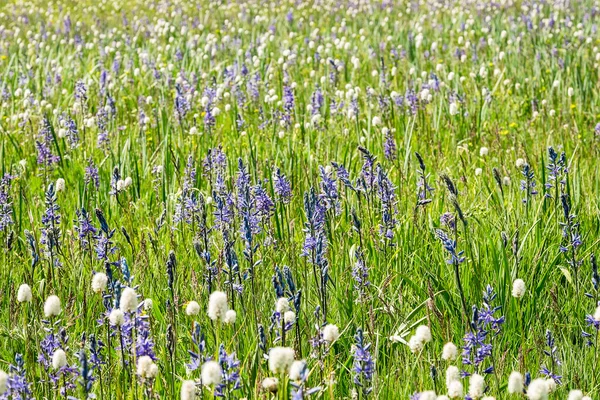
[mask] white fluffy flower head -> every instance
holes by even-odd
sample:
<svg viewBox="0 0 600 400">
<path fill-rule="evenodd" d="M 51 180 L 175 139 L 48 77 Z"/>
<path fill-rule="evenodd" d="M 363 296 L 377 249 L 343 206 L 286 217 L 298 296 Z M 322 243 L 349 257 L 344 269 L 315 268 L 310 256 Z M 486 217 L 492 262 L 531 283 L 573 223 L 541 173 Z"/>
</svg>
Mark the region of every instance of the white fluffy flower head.
<svg viewBox="0 0 600 400">
<path fill-rule="evenodd" d="M 292 363 L 290 370 L 289 376 L 291 380 L 298 381 L 302 379 L 302 375 L 306 367 L 306 361 L 302 360 L 297 360 Z"/>
<path fill-rule="evenodd" d="M 580 390 L 572 390 L 569 392 L 568 399 L 569 400 L 583 400 L 583 392 Z"/>
<path fill-rule="evenodd" d="M 272 393 L 276 393 L 278 390 L 278 379 L 274 377 L 268 377 L 264 379 L 263 378 L 262 385 L 261 383 L 263 389 L 268 392 Z"/>
<path fill-rule="evenodd" d="M 52 360 L 52 365 L 55 370 L 58 370 L 63 367 L 67 364 L 66 354 L 63 349 L 58 349 L 53 353 Z"/>
<path fill-rule="evenodd" d="M 472 374 L 469 380 L 469 396 L 474 399 L 478 399 L 482 397 L 484 393 L 485 387 L 485 381 L 482 375 L 476 374 Z"/>
<path fill-rule="evenodd" d="M 217 385 L 221 382 L 222 378 L 222 371 L 220 366 L 218 362 L 214 361 L 208 361 L 203 364 L 201 374 L 203 384 L 208 386 Z"/>
<path fill-rule="evenodd" d="M 5 371 L 1 370 L 0 371 L 0 395 L 4 394 L 6 392 L 7 388 L 8 375 Z"/>
<path fill-rule="evenodd" d="M 275 347 L 270 349 L 269 354 L 269 368 L 272 373 L 277 374 L 289 373 L 290 368 L 294 360 L 295 353 L 293 349 L 288 347 Z"/>
<path fill-rule="evenodd" d="M 18 290 L 17 297 L 17 301 L 21 303 L 28 302 L 32 301 L 32 292 L 30 286 L 26 284 L 21 284 Z"/>
<path fill-rule="evenodd" d="M 548 399 L 548 393 L 549 395 L 548 386 L 546 380 L 541 378 L 539 378 L 532 381 L 528 387 L 527 392 L 527 397 L 531 400 L 544 400 Z"/>
<path fill-rule="evenodd" d="M 296 316 L 295 312 L 291 310 L 284 313 L 284 322 L 287 324 L 293 324 L 296 320 Z"/>
<path fill-rule="evenodd" d="M 187 380 L 182 383 L 180 395 L 181 400 L 194 400 L 196 397 L 196 385 L 194 381 L 190 380 Z"/>
<path fill-rule="evenodd" d="M 223 322 L 227 324 L 234 324 L 236 320 L 237 316 L 237 314 L 235 310 L 228 310 L 225 314 L 225 316 Z"/>
<path fill-rule="evenodd" d="M 336 325 L 332 324 L 327 324 L 323 329 L 323 339 L 326 341 L 330 343 L 335 342 L 339 337 L 340 336 L 339 329 Z"/>
<path fill-rule="evenodd" d="M 187 305 L 185 311 L 187 316 L 194 316 L 199 314 L 200 310 L 200 305 L 195 301 L 190 301 Z"/>
<path fill-rule="evenodd" d="M 448 386 L 448 396 L 453 399 L 458 398 L 462 398 L 463 396 L 463 385 L 461 381 L 459 380 L 453 380 Z"/>
<path fill-rule="evenodd" d="M 59 315 L 61 312 L 61 303 L 59 298 L 55 295 L 50 295 L 47 299 L 44 305 L 44 314 L 46 318 L 54 317 Z"/>
<path fill-rule="evenodd" d="M 526 290 L 525 282 L 521 279 L 517 279 L 513 282 L 512 295 L 513 297 L 521 299 L 525 294 Z"/>
<path fill-rule="evenodd" d="M 437 398 L 437 396 L 435 392 L 433 391 L 423 391 L 425 392 L 421 392 L 419 396 L 419 400 L 436 400 Z"/>
<path fill-rule="evenodd" d="M 415 334 L 415 335 L 418 339 L 424 343 L 429 343 L 432 339 L 432 337 L 431 332 L 429 327 L 425 325 L 420 325 L 422 326 L 417 327 Z"/>
<path fill-rule="evenodd" d="M 523 378 L 522 374 L 516 371 L 514 371 L 510 374 L 508 382 L 508 390 L 509 394 L 518 394 L 522 393 L 524 384 Z"/>
<path fill-rule="evenodd" d="M 444 345 L 442 353 L 442 359 L 448 361 L 452 361 L 456 359 L 458 355 L 458 350 L 456 345 L 451 342 L 449 342 Z"/>
<path fill-rule="evenodd" d="M 277 300 L 276 307 L 276 311 L 281 314 L 282 314 L 290 310 L 289 300 L 286 298 L 282 297 Z"/>
<path fill-rule="evenodd" d="M 140 356 L 137 361 L 137 375 L 143 378 L 152 378 L 156 376 L 154 373 L 153 368 L 155 365 L 151 357 L 147 356 Z"/>
<path fill-rule="evenodd" d="M 134 289 L 127 287 L 122 291 L 120 299 L 120 310 L 124 313 L 130 312 L 134 312 L 137 310 L 138 302 L 137 295 Z"/>
<path fill-rule="evenodd" d="M 99 273 L 94 274 L 92 278 L 92 284 L 91 282 L 92 290 L 96 293 L 101 293 L 106 289 L 108 281 L 108 276 L 104 273 L 99 272 Z"/>
<path fill-rule="evenodd" d="M 208 311 L 208 315 L 210 319 L 214 321 L 219 320 L 223 320 L 227 311 L 228 311 L 227 296 L 224 292 L 216 291 L 211 294 L 209 298 Z"/>
<path fill-rule="evenodd" d="M 111 325 L 121 327 L 124 323 L 124 313 L 119 309 L 113 309 L 109 315 L 109 321 Z"/>
</svg>

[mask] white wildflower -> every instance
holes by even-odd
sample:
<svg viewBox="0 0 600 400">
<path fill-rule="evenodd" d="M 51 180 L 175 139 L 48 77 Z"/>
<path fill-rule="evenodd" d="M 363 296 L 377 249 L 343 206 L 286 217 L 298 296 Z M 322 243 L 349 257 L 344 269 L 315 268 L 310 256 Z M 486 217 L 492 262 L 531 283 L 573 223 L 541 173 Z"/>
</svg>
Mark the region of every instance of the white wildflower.
<svg viewBox="0 0 600 400">
<path fill-rule="evenodd" d="M 194 316 L 199 314 L 200 310 L 200 305 L 195 301 L 190 301 L 187 305 L 185 311 L 186 315 L 190 316 Z"/>
<path fill-rule="evenodd" d="M 60 300 L 57 296 L 53 295 L 52 295 L 47 298 L 47 299 L 44 305 L 44 314 L 46 318 L 57 316 L 61 313 L 61 304 Z"/>
<path fill-rule="evenodd" d="M 91 286 L 93 291 L 96 293 L 101 293 L 106 289 L 108 281 L 108 278 L 106 274 L 100 272 L 93 275 L 92 280 Z"/>
<path fill-rule="evenodd" d="M 527 397 L 531 400 L 544 400 L 548 399 L 548 386 L 546 380 L 541 378 L 539 378 L 532 381 L 529 385 L 527 389 Z"/>
<path fill-rule="evenodd" d="M 52 356 L 52 365 L 55 370 L 58 370 L 63 367 L 67 364 L 66 353 L 61 349 L 56 349 Z"/>
<path fill-rule="evenodd" d="M 517 279 L 513 282 L 512 295 L 512 296 L 519 299 L 523 297 L 524 296 L 526 291 L 526 287 L 524 281 L 521 279 Z"/>
<path fill-rule="evenodd" d="M 460 380 L 453 380 L 448 387 L 448 396 L 453 399 L 456 398 L 462 398 L 463 396 L 463 385 Z"/>
<path fill-rule="evenodd" d="M 182 383 L 181 390 L 181 397 L 180 395 L 181 400 L 194 400 L 196 397 L 196 385 L 194 381 L 190 380 L 187 380 Z"/>
<path fill-rule="evenodd" d="M 151 357 L 150 357 L 146 355 L 138 358 L 137 363 L 137 375 L 143 378 L 148 378 L 149 376 L 150 378 L 149 373 L 154 363 Z"/>
<path fill-rule="evenodd" d="M 424 345 L 424 343 L 415 335 L 413 335 L 409 340 L 408 345 L 412 353 L 417 354 L 423 349 Z"/>
<path fill-rule="evenodd" d="M 152 310 L 153 306 L 153 300 L 149 298 L 145 298 L 147 299 L 144 299 L 143 304 L 144 310 L 148 312 Z"/>
<path fill-rule="evenodd" d="M 120 299 L 120 310 L 124 313 L 130 312 L 134 312 L 137 310 L 138 302 L 137 295 L 134 289 L 127 287 L 122 291 Z"/>
<path fill-rule="evenodd" d="M 287 347 L 275 347 L 270 349 L 269 354 L 269 368 L 272 373 L 276 374 L 289 373 L 289 370 L 294 360 L 294 349 Z"/>
<path fill-rule="evenodd" d="M 448 361 L 452 361 L 456 359 L 458 355 L 458 350 L 456 345 L 451 342 L 449 342 L 444 345 L 442 353 L 442 359 Z"/>
<path fill-rule="evenodd" d="M 335 342 L 339 337 L 340 336 L 339 329 L 336 325 L 332 324 L 327 324 L 323 329 L 323 339 L 326 341 L 330 343 Z"/>
<path fill-rule="evenodd" d="M 478 374 L 472 374 L 469 380 L 469 396 L 474 399 L 478 399 L 482 397 L 484 393 L 485 388 L 485 384 L 484 377 Z"/>
<path fill-rule="evenodd" d="M 572 390 L 569 392 L 568 399 L 569 400 L 582 400 L 584 396 L 583 397 L 583 392 L 580 390 Z"/>
<path fill-rule="evenodd" d="M 282 297 L 277 300 L 276 307 L 276 311 L 281 314 L 282 314 L 290 310 L 289 300 L 286 298 Z"/>
<path fill-rule="evenodd" d="M 235 310 L 228 310 L 225 315 L 223 322 L 227 324 L 234 324 L 236 320 L 237 314 Z"/>
<path fill-rule="evenodd" d="M 278 390 L 278 379 L 273 377 L 268 377 L 264 379 L 263 378 L 262 385 L 261 383 L 263 389 L 268 392 L 272 393 L 276 393 Z"/>
<path fill-rule="evenodd" d="M 119 309 L 113 309 L 109 315 L 109 320 L 110 324 L 116 326 L 121 327 L 124 323 L 124 313 Z"/>
<path fill-rule="evenodd" d="M 32 292 L 30 286 L 26 284 L 22 284 L 19 288 L 17 294 L 17 300 L 19 303 L 30 302 L 32 299 Z"/>
<path fill-rule="evenodd" d="M 523 378 L 522 374 L 516 371 L 514 371 L 510 374 L 508 382 L 508 390 L 509 394 L 518 394 L 522 393 L 524 384 Z"/>
<path fill-rule="evenodd" d="M 292 363 L 292 364 L 290 368 L 289 376 L 291 380 L 297 381 L 302 379 L 302 375 L 306 367 L 306 361 L 302 360 L 297 360 Z"/>
<path fill-rule="evenodd" d="M 62 178 L 58 178 L 56 182 L 55 187 L 57 192 L 63 192 L 65 189 L 65 180 Z"/>
<path fill-rule="evenodd" d="M 285 312 L 283 317 L 285 323 L 288 324 L 293 324 L 296 320 L 296 316 L 295 312 L 290 310 L 290 311 Z"/>
<path fill-rule="evenodd" d="M 432 338 L 431 332 L 429 327 L 425 325 L 420 325 L 416 330 L 415 335 L 418 339 L 424 343 L 431 342 Z"/>
<path fill-rule="evenodd" d="M 214 361 L 207 361 L 202 365 L 201 376 L 202 380 L 202 384 L 208 386 L 217 385 L 221 382 L 222 378 L 222 370 L 218 362 Z"/>
<path fill-rule="evenodd" d="M 223 320 L 228 309 L 227 296 L 224 292 L 216 291 L 211 294 L 209 298 L 208 311 L 208 315 L 210 319 L 214 321 L 219 320 Z"/>
<path fill-rule="evenodd" d="M 436 400 L 437 398 L 437 396 L 435 392 L 433 391 L 423 391 L 425 392 L 421 392 L 419 396 L 419 400 Z"/>
</svg>

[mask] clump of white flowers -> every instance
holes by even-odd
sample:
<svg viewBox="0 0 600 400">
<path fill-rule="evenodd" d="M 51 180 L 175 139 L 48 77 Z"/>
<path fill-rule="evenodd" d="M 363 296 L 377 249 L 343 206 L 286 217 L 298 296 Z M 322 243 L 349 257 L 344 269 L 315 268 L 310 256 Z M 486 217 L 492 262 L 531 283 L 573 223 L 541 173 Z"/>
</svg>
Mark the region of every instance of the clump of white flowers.
<svg viewBox="0 0 600 400">
<path fill-rule="evenodd" d="M 424 391 L 419 394 L 419 400 L 435 400 L 438 398 L 435 392 L 433 391 Z"/>
<path fill-rule="evenodd" d="M 92 278 L 92 290 L 96 293 L 101 293 L 106 289 L 108 281 L 108 278 L 106 274 L 102 273 L 98 272 L 100 273 L 95 273 Z"/>
<path fill-rule="evenodd" d="M 451 342 L 449 342 L 444 345 L 442 353 L 442 359 L 448 361 L 453 361 L 457 358 L 458 354 L 458 349 L 456 345 Z"/>
<path fill-rule="evenodd" d="M 214 321 L 219 320 L 223 321 L 228 310 L 227 296 L 226 293 L 220 291 L 216 291 L 211 294 L 209 298 L 208 309 L 208 315 L 210 319 Z"/>
<path fill-rule="evenodd" d="M 296 320 L 296 315 L 294 311 L 289 310 L 284 313 L 284 322 L 287 324 L 293 324 Z"/>
<path fill-rule="evenodd" d="M 218 362 L 214 361 L 208 361 L 203 364 L 201 372 L 202 384 L 209 386 L 217 385 L 221 382 L 222 378 L 222 370 Z"/>
<path fill-rule="evenodd" d="M 513 283 L 512 291 L 512 295 L 513 297 L 518 299 L 522 298 L 525 294 L 526 290 L 525 282 L 521 279 L 516 279 Z"/>
<path fill-rule="evenodd" d="M 291 365 L 290 369 L 289 376 L 291 380 L 298 381 L 302 379 L 302 374 L 306 367 L 306 361 L 302 360 L 295 360 Z"/>
<path fill-rule="evenodd" d="M 274 377 L 268 377 L 264 379 L 263 380 L 261 384 L 261 385 L 264 390 L 271 393 L 276 393 L 278 390 L 278 379 Z"/>
<path fill-rule="evenodd" d="M 147 379 L 153 379 L 157 376 L 158 372 L 158 367 L 153 361 L 151 357 L 145 355 L 138 358 L 137 363 L 137 375 L 142 378 Z"/>
<path fill-rule="evenodd" d="M 459 369 L 455 366 L 449 366 L 446 371 L 446 385 L 448 389 L 454 381 L 460 380 L 460 373 Z"/>
<path fill-rule="evenodd" d="M 7 389 L 8 375 L 5 371 L 1 370 L 0 371 L 0 395 L 1 395 L 5 393 Z"/>
<path fill-rule="evenodd" d="M 568 399 L 569 400 L 583 400 L 583 392 L 580 390 L 572 390 L 569 392 Z"/>
<path fill-rule="evenodd" d="M 109 317 L 109 321 L 111 325 L 121 327 L 124 323 L 124 313 L 119 309 L 114 309 L 110 312 Z"/>
<path fill-rule="evenodd" d="M 463 396 L 463 385 L 461 381 L 459 380 L 453 380 L 448 387 L 448 394 L 449 398 L 453 399 L 458 398 L 462 398 Z"/>
<path fill-rule="evenodd" d="M 518 394 L 522 393 L 524 384 L 524 382 L 522 374 L 516 371 L 514 371 L 510 374 L 508 382 L 508 390 L 509 394 Z"/>
<path fill-rule="evenodd" d="M 18 303 L 31 302 L 32 298 L 32 292 L 30 286 L 27 284 L 21 284 L 19 288 L 17 294 L 17 299 Z"/>
<path fill-rule="evenodd" d="M 182 383 L 180 395 L 181 400 L 194 400 L 196 397 L 196 385 L 194 381 L 190 380 L 187 380 Z"/>
<path fill-rule="evenodd" d="M 199 314 L 200 310 L 200 305 L 195 301 L 189 301 L 187 305 L 185 311 L 186 315 L 190 316 L 194 316 Z"/>
<path fill-rule="evenodd" d="M 323 338 L 326 342 L 331 343 L 335 342 L 339 337 L 340 336 L 339 329 L 336 325 L 332 324 L 327 324 L 323 329 Z"/>
<path fill-rule="evenodd" d="M 148 312 L 152 310 L 153 306 L 153 300 L 149 298 L 147 298 L 143 300 L 143 307 L 146 312 Z"/>
<path fill-rule="evenodd" d="M 416 330 L 415 334 L 409 340 L 408 344 L 411 351 L 416 354 L 420 352 L 423 349 L 424 345 L 432 340 L 431 332 L 428 326 L 424 325 L 420 325 Z"/>
<path fill-rule="evenodd" d="M 61 303 L 59 298 L 55 295 L 50 295 L 47 299 L 44 305 L 44 314 L 46 318 L 49 318 L 57 316 L 61 313 Z"/>
<path fill-rule="evenodd" d="M 225 316 L 223 322 L 227 324 L 234 324 L 236 320 L 237 316 L 237 314 L 235 310 L 228 310 L 225 314 Z"/>
<path fill-rule="evenodd" d="M 275 347 L 270 349 L 269 354 L 269 362 L 268 362 L 270 371 L 275 374 L 288 374 L 291 366 L 294 360 L 295 353 L 293 349 L 288 347 Z"/>
<path fill-rule="evenodd" d="M 276 305 L 276 311 L 281 314 L 283 314 L 289 310 L 291 309 L 289 304 L 289 300 L 286 298 L 282 297 L 277 300 Z"/>
<path fill-rule="evenodd" d="M 529 385 L 527 389 L 527 397 L 531 400 L 544 400 L 548 399 L 549 392 L 547 383 L 545 379 L 539 378 L 532 381 Z"/>
<path fill-rule="evenodd" d="M 55 185 L 57 193 L 58 192 L 63 192 L 65 189 L 65 180 L 62 178 L 58 178 Z"/>
<path fill-rule="evenodd" d="M 53 353 L 52 360 L 52 365 L 55 370 L 58 370 L 67 365 L 66 353 L 62 349 L 58 349 Z"/>
<path fill-rule="evenodd" d="M 485 388 L 485 382 L 484 377 L 478 374 L 472 374 L 469 379 L 469 396 L 474 399 L 478 399 L 483 397 Z"/>
<path fill-rule="evenodd" d="M 136 312 L 138 304 L 137 295 L 134 289 L 127 287 L 122 291 L 120 299 L 120 306 L 119 304 L 120 309 L 123 313 Z"/>
</svg>

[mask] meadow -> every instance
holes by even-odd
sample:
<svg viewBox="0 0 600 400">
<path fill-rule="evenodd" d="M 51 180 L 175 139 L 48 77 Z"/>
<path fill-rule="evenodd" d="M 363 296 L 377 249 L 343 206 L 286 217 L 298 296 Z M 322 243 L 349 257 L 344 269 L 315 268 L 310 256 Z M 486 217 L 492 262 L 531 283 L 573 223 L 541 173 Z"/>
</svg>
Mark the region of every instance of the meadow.
<svg viewBox="0 0 600 400">
<path fill-rule="evenodd" d="M 237 0 L 3 0 L 0 11 L 0 399 L 396 399 L 429 400 L 555 399 L 586 400 L 599 398 L 600 277 L 595 254 L 600 258 L 600 52 L 598 0 L 555 1 L 387 0 Z"/>
</svg>

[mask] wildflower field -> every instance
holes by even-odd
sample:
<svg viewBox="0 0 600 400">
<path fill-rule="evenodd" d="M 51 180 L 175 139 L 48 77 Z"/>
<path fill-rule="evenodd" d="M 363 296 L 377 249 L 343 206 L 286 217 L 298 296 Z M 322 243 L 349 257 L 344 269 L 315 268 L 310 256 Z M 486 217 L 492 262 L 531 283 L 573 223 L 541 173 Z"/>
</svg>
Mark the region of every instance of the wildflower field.
<svg viewBox="0 0 600 400">
<path fill-rule="evenodd" d="M 2 0 L 0 10 L 0 399 L 414 399 L 549 399 L 587 400 L 600 398 L 600 279 L 595 254 L 600 253 L 600 2 L 596 0 L 555 1 L 335 0 Z"/>
</svg>

